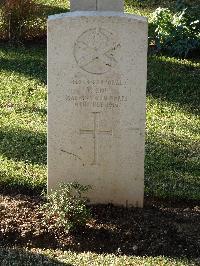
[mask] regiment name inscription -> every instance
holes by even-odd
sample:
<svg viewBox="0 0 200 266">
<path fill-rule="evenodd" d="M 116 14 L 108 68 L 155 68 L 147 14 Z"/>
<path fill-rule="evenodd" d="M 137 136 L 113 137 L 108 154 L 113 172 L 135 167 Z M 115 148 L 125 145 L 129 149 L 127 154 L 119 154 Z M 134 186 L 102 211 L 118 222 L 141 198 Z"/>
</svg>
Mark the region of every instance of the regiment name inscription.
<svg viewBox="0 0 200 266">
<path fill-rule="evenodd" d="M 105 79 L 98 80 L 100 79 L 94 80 L 80 80 L 73 79 L 71 83 L 73 88 L 74 89 L 66 89 L 67 93 L 65 98 L 66 102 L 73 104 L 74 107 L 84 108 L 87 107 L 95 107 L 107 109 L 114 108 L 119 108 L 127 102 L 130 96 L 128 92 L 126 84 L 126 80 L 111 80 Z"/>
</svg>

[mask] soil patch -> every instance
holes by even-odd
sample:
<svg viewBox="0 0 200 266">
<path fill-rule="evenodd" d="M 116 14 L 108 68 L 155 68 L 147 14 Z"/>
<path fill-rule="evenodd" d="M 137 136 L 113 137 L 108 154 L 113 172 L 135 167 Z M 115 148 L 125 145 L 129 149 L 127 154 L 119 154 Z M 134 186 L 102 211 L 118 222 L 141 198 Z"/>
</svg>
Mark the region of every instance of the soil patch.
<svg viewBox="0 0 200 266">
<path fill-rule="evenodd" d="M 44 213 L 38 209 L 42 203 L 42 199 L 38 197 L 31 197 L 23 195 L 0 195 L 0 246 L 19 246 L 60 249 L 65 250 L 69 249 L 80 252 L 85 251 L 93 251 L 99 253 L 113 253 L 121 255 L 154 256 L 163 255 L 173 257 L 183 257 L 200 259 L 200 202 L 175 202 L 146 199 L 144 209 L 118 207 L 111 205 L 100 205 L 90 206 L 93 218 L 89 222 L 86 227 L 80 228 L 75 232 L 68 234 L 61 228 L 56 228 L 51 222 L 47 223 L 44 218 Z"/>
</svg>

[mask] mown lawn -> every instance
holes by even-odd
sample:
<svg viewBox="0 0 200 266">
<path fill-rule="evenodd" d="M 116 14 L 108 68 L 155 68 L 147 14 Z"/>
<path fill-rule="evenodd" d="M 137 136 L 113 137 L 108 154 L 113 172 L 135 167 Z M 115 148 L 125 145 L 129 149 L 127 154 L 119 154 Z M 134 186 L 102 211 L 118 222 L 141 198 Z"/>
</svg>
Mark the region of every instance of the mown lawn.
<svg viewBox="0 0 200 266">
<path fill-rule="evenodd" d="M 149 57 L 148 74 L 147 117 L 146 138 L 145 187 L 146 195 L 162 197 L 200 199 L 200 162 L 199 158 L 200 146 L 200 131 L 199 106 L 200 92 L 199 88 L 200 80 L 200 63 L 193 60 L 182 60 L 158 56 Z M 2 44 L 0 48 L 1 68 L 0 74 L 1 80 L 0 103 L 1 108 L 0 121 L 0 184 L 2 189 L 8 188 L 25 192 L 39 192 L 46 187 L 46 98 L 47 94 L 46 81 L 46 46 L 38 45 L 18 48 Z"/>
<path fill-rule="evenodd" d="M 154 56 L 149 58 L 149 71 L 147 93 L 148 91 L 147 103 L 146 150 L 146 165 L 145 163 L 146 177 L 145 181 L 146 187 L 146 193 L 152 195 L 162 197 L 166 197 L 196 199 L 200 199 L 200 161 L 199 157 L 200 151 L 200 119 L 199 114 L 200 92 L 199 81 L 200 83 L 200 63 L 190 60 L 180 60 L 171 58 Z"/>
<path fill-rule="evenodd" d="M 11 188 L 14 190 L 18 189 L 24 191 L 41 191 L 46 185 L 46 96 L 46 54 L 44 46 L 38 46 L 26 48 L 21 47 L 16 48 L 1 44 L 0 49 L 1 70 L 0 73 L 1 80 L 0 101 L 0 106 L 1 110 L 0 117 L 0 179 L 1 189 Z"/>
<path fill-rule="evenodd" d="M 29 265 L 35 265 L 40 266 L 45 265 L 76 266 L 74 265 L 89 266 L 151 266 L 198 266 L 198 261 L 193 262 L 186 259 L 176 259 L 164 257 L 147 257 L 125 256 L 117 256 L 113 254 L 104 254 L 100 255 L 92 252 L 78 253 L 67 251 L 56 250 L 56 251 L 51 250 L 37 249 L 26 250 L 24 249 L 12 249 L 4 248 L 0 250 L 0 258 L 3 266 L 14 265 L 18 265 L 22 266 Z"/>
<path fill-rule="evenodd" d="M 200 98 L 200 61 L 192 59 L 184 60 L 155 55 L 148 58 L 147 111 L 146 142 L 145 175 L 145 196 L 185 200 L 200 200 L 200 114 L 199 110 Z M 46 81 L 46 45 L 10 46 L 1 42 L 0 47 L 0 110 L 0 191 L 7 192 L 11 191 L 36 195 L 46 190 L 46 156 L 46 116 L 47 112 L 46 105 L 47 92 Z M 157 265 L 175 266 L 198 265 L 199 261 L 189 261 L 183 258 L 123 256 L 119 254 L 76 253 L 70 251 L 39 249 L 10 249 L 0 248 L 0 259 L 3 265 L 138 265 L 152 266 Z M 172 5 L 175 1 L 136 1 L 126 0 L 126 12 L 147 15 L 157 7 Z M 69 4 L 62 0 L 40 0 L 41 4 L 49 6 L 44 13 L 42 23 L 44 24 L 44 16 L 58 12 L 64 12 L 69 8 Z M 198 0 L 191 3 L 199 4 Z"/>
</svg>

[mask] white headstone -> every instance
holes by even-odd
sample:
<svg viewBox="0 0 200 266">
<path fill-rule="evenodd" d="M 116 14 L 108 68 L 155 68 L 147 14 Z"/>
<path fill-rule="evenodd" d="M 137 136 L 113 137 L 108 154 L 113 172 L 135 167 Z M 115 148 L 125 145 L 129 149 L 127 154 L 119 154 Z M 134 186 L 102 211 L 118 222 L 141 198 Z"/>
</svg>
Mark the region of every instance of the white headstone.
<svg viewBox="0 0 200 266">
<path fill-rule="evenodd" d="M 144 181 L 144 155 L 145 133 L 145 111 L 147 60 L 147 22 L 145 18 L 140 16 L 124 14 L 120 12 L 104 11 L 82 11 L 50 16 L 48 20 L 48 190 L 54 188 L 62 181 L 68 182 L 77 181 L 82 184 L 88 184 L 93 187 L 89 196 L 92 203 L 110 203 L 143 207 Z"/>
</svg>

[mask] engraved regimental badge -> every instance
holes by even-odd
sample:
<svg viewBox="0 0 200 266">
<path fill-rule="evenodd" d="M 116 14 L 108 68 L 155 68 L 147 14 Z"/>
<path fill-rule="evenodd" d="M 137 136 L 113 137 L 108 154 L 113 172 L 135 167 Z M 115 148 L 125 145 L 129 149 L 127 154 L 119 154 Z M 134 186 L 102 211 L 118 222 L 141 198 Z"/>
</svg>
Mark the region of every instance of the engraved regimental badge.
<svg viewBox="0 0 200 266">
<path fill-rule="evenodd" d="M 90 29 L 84 32 L 79 36 L 74 45 L 74 56 L 77 63 L 80 68 L 85 71 L 92 74 L 103 74 L 107 72 L 117 64 L 117 61 L 115 57 L 117 49 L 120 47 L 120 44 L 116 42 L 113 33 L 110 32 L 102 28 L 96 28 Z"/>
</svg>

